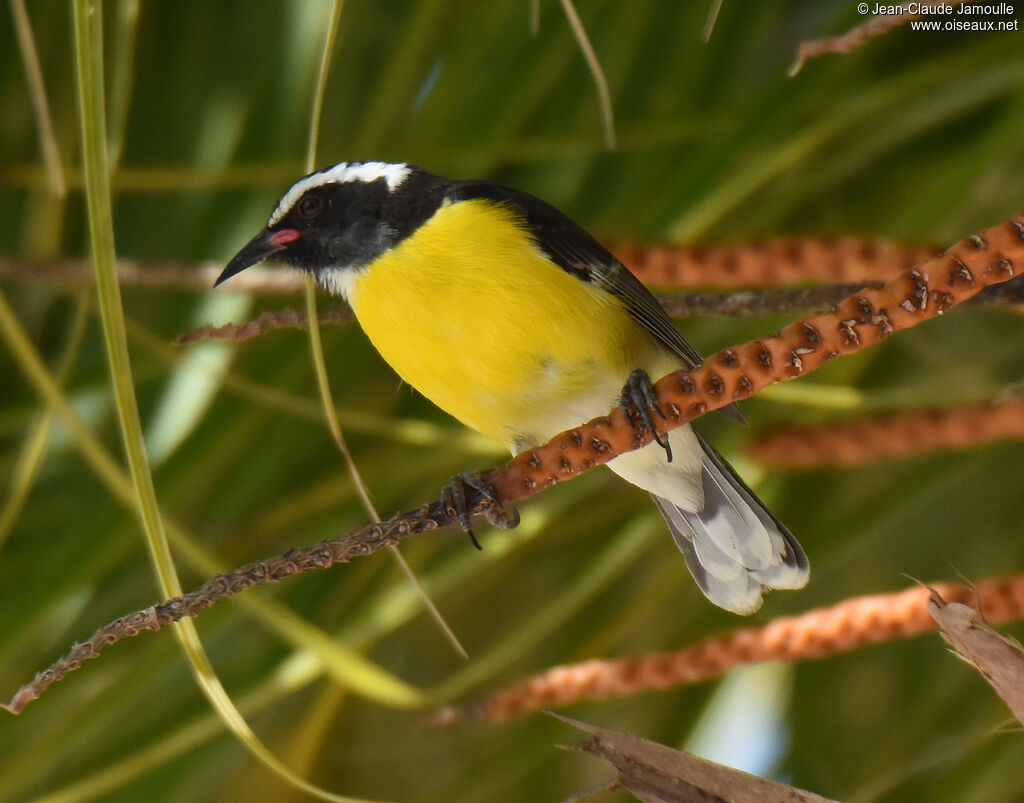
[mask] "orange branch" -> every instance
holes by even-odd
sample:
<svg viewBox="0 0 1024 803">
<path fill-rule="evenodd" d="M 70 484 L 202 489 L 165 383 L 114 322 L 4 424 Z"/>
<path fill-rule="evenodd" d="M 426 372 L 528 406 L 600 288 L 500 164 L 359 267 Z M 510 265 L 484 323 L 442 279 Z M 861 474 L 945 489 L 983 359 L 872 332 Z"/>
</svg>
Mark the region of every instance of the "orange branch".
<svg viewBox="0 0 1024 803">
<path fill-rule="evenodd" d="M 604 660 L 599 659 L 558 667 L 512 685 L 488 698 L 475 710 L 481 715 L 499 721 L 546 707 L 566 705 L 584 699 L 595 700 L 696 683 L 722 675 L 736 666 L 766 661 L 797 661 L 818 658 L 939 629 L 928 608 L 930 589 L 919 585 L 901 592 L 863 596 L 795 616 L 776 619 L 765 626 L 744 628 L 673 652 L 661 652 Z M 940 583 L 932 585 L 946 600 L 975 605 L 980 598 L 983 616 L 993 624 L 1024 618 L 1024 574 L 980 582 L 975 589 Z"/>
<path fill-rule="evenodd" d="M 934 257 L 940 249 L 926 246 L 904 246 L 891 241 L 842 236 L 838 237 L 785 237 L 765 241 L 714 246 L 692 245 L 644 245 L 623 242 L 607 244 L 615 255 L 645 284 L 665 288 L 713 287 L 748 287 L 811 282 L 844 283 L 886 281 L 899 272 Z"/>
<path fill-rule="evenodd" d="M 750 446 L 748 453 L 754 460 L 771 465 L 798 468 L 860 464 L 885 459 L 910 457 L 941 449 L 971 447 L 1009 438 L 1024 438 L 1024 399 L 996 404 L 981 404 L 946 410 L 927 410 L 836 424 L 780 430 L 762 437 Z"/>
<path fill-rule="evenodd" d="M 717 352 L 692 371 L 678 371 L 659 380 L 654 386 L 659 404 L 666 417 L 659 429 L 663 432 L 674 429 L 707 412 L 748 397 L 773 383 L 803 376 L 833 358 L 878 343 L 896 331 L 937 316 L 980 292 L 986 286 L 1010 280 L 1015 274 L 1015 261 L 1024 265 L 1024 212 L 1006 222 L 964 239 L 942 255 L 898 275 L 882 287 L 866 289 L 842 301 L 832 312 L 817 314 L 791 324 L 776 334 Z M 651 433 L 640 434 L 618 408 L 610 413 L 552 438 L 546 445 L 527 450 L 486 477 L 504 503 L 522 500 L 555 483 L 570 478 L 651 441 Z"/>
<path fill-rule="evenodd" d="M 747 397 L 773 383 L 801 376 L 840 354 L 851 353 L 885 339 L 890 333 L 939 315 L 987 287 L 1013 278 L 1015 259 L 1024 265 L 1024 212 L 1006 222 L 964 240 L 939 257 L 903 273 L 880 288 L 865 289 L 841 302 L 832 312 L 811 316 L 788 326 L 779 333 L 715 353 L 694 371 L 680 371 L 664 377 L 654 385 L 660 408 L 666 412 L 663 431 L 674 429 L 707 412 Z M 4 708 L 16 714 L 52 684 L 116 641 L 188 617 L 253 586 L 277 581 L 294 574 L 323 568 L 377 551 L 412 535 L 452 524 L 456 513 L 439 499 L 419 509 L 370 526 L 348 536 L 302 547 L 266 561 L 257 561 L 212 579 L 194 591 L 118 619 L 101 628 L 21 688 Z M 517 502 L 651 441 L 650 433 L 640 434 L 618 409 L 555 437 L 548 444 L 524 452 L 487 476 L 501 503 Z M 510 519 L 489 499 L 473 498 L 470 513 L 485 515 L 498 526 L 509 526 Z"/>
<path fill-rule="evenodd" d="M 605 241 L 605 245 L 645 283 L 662 288 L 725 287 L 745 287 L 814 282 L 837 283 L 858 283 L 887 280 L 900 271 L 935 256 L 939 248 L 848 236 L 832 237 L 802 236 L 720 245 L 643 244 Z M 117 264 L 119 279 L 123 285 L 153 289 L 169 288 L 204 292 L 210 289 L 224 265 L 212 262 L 141 261 L 121 258 Z M 90 263 L 82 259 L 40 260 L 0 255 L 0 278 L 78 286 L 87 285 L 93 275 Z M 285 294 L 301 292 L 304 283 L 301 274 L 291 269 L 263 268 L 237 276 L 222 291 Z"/>
</svg>

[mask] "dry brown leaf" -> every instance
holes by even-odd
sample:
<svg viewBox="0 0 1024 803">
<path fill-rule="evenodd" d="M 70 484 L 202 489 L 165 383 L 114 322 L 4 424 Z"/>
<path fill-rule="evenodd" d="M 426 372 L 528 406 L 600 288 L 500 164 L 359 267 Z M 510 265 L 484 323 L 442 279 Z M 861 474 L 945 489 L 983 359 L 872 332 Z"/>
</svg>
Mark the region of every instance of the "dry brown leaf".
<svg viewBox="0 0 1024 803">
<path fill-rule="evenodd" d="M 645 803 L 819 803 L 830 803 L 828 798 L 706 760 L 684 752 L 619 731 L 603 728 L 552 712 L 553 716 L 590 734 L 592 739 L 580 748 L 610 763 L 617 773 L 619 785 Z"/>
<path fill-rule="evenodd" d="M 999 633 L 989 626 L 976 610 L 965 604 L 948 602 L 934 589 L 930 589 L 929 610 L 939 625 L 944 639 L 954 650 L 985 677 L 1008 706 L 1019 721 L 1024 725 L 1024 650 L 1018 642 Z"/>
</svg>

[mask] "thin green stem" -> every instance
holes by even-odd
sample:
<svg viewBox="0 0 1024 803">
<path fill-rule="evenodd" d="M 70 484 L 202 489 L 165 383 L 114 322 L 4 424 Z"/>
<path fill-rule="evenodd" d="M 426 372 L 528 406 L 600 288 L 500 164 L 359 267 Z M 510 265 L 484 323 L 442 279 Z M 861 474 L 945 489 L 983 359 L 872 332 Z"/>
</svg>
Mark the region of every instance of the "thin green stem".
<svg viewBox="0 0 1024 803">
<path fill-rule="evenodd" d="M 325 37 L 311 111 L 305 168 L 307 173 L 312 172 L 316 163 L 323 104 L 329 71 L 337 35 L 340 17 L 344 4 L 344 0 L 333 0 L 331 14 L 325 34 Z"/>
<path fill-rule="evenodd" d="M 0 514 L 0 550 L 18 518 L 31 491 L 48 442 L 52 425 L 56 412 L 53 405 L 47 404 L 45 408 L 33 421 L 17 459 L 11 480 L 9 497 Z M 81 349 L 88 317 L 89 304 L 80 293 L 66 343 L 56 371 L 56 382 L 63 386 Z"/>
<path fill-rule="evenodd" d="M 341 454 L 365 509 L 373 521 L 380 522 L 381 518 L 372 502 L 368 488 L 351 455 L 338 418 L 326 368 L 316 298 L 316 283 L 312 276 L 306 275 L 305 298 L 311 354 L 324 415 L 330 432 Z M 325 38 L 311 112 L 306 160 L 306 172 L 312 172 L 315 166 L 324 97 L 341 11 L 344 4 L 343 0 L 334 0 Z M 464 659 L 468 658 L 467 652 L 401 553 L 397 545 L 392 545 L 389 550 L 399 567 L 416 589 L 428 611 L 457 653 Z"/>
<path fill-rule="evenodd" d="M 245 594 L 235 602 L 244 610 L 252 612 L 256 621 L 296 649 L 311 652 L 337 682 L 383 704 L 404 708 L 415 707 L 423 703 L 416 690 L 350 650 L 321 630 L 314 627 L 274 600 Z M 136 509 L 135 493 L 130 478 L 94 434 L 86 427 L 24 331 L 4 295 L 0 290 L 0 339 L 42 402 L 56 412 L 69 431 L 77 449 L 90 469 L 118 502 L 131 512 Z M 216 562 L 184 526 L 166 513 L 161 515 L 169 537 L 181 555 L 198 574 L 208 575 L 222 573 L 226 568 Z"/>
<path fill-rule="evenodd" d="M 55 135 L 43 78 L 29 18 L 23 0 L 10 0 L 13 22 L 26 73 L 30 98 L 36 119 L 37 129 L 48 181 L 51 191 L 58 197 L 65 197 L 67 188 Z"/>
<path fill-rule="evenodd" d="M 122 0 L 118 3 L 116 34 L 118 41 L 113 63 L 113 75 L 111 83 L 110 100 L 107 105 L 109 112 L 109 124 L 108 149 L 111 168 L 116 171 L 122 156 L 134 83 L 135 71 L 134 67 L 140 10 L 140 0 Z"/>
<path fill-rule="evenodd" d="M 92 256 L 95 269 L 99 309 L 115 401 L 139 515 L 162 594 L 167 597 L 180 595 L 181 587 L 173 562 L 149 466 L 133 383 L 119 284 L 117 279 L 103 85 L 103 12 L 101 0 L 74 0 L 74 33 L 85 186 Z M 260 742 L 220 683 L 199 639 L 193 622 L 180 622 L 173 628 L 189 660 L 200 687 L 228 728 L 266 767 L 296 787 L 324 800 L 347 800 L 319 788 L 296 776 Z"/>
<path fill-rule="evenodd" d="M 606 146 L 611 152 L 617 149 L 614 117 L 611 97 L 606 78 L 603 70 L 572 0 L 561 0 L 563 10 L 574 36 L 587 64 L 595 83 L 604 131 Z"/>
</svg>

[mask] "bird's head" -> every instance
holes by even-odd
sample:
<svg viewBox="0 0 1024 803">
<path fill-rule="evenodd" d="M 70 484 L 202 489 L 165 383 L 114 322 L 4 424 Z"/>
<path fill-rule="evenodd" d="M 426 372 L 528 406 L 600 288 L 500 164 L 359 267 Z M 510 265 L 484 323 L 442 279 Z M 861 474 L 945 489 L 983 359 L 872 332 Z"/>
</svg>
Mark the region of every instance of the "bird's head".
<svg viewBox="0 0 1024 803">
<path fill-rule="evenodd" d="M 300 178 L 281 198 L 264 228 L 231 259 L 216 281 L 216 286 L 249 267 L 273 257 L 313 274 L 328 290 L 343 293 L 346 285 L 345 277 L 353 275 L 410 233 L 434 211 L 425 200 L 435 196 L 431 189 L 437 180 L 420 169 L 404 164 L 377 162 L 344 162 Z"/>
</svg>

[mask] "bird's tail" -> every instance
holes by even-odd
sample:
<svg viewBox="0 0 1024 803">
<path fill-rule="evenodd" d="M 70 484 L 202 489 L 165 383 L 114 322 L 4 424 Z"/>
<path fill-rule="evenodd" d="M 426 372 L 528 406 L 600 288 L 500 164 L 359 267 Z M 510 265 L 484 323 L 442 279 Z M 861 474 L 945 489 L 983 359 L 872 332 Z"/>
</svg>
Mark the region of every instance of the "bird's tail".
<svg viewBox="0 0 1024 803">
<path fill-rule="evenodd" d="M 698 434 L 698 439 L 703 449 L 702 472 L 704 506 L 701 512 L 695 513 L 683 510 L 664 498 L 651 494 L 663 515 L 695 581 L 710 601 L 726 610 L 745 615 L 755 612 L 762 604 L 762 594 L 765 589 L 799 589 L 807 583 L 809 572 L 808 559 L 795 537 L 764 505 L 746 485 L 724 458 Z"/>
</svg>

